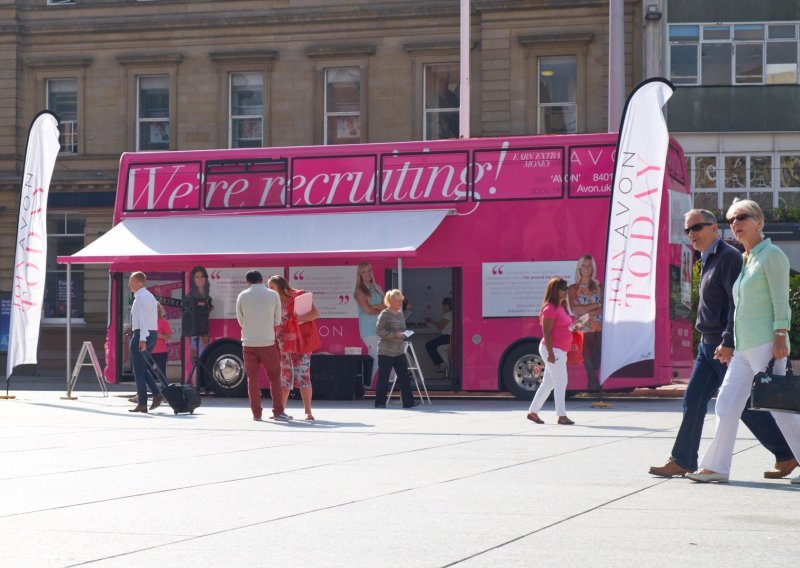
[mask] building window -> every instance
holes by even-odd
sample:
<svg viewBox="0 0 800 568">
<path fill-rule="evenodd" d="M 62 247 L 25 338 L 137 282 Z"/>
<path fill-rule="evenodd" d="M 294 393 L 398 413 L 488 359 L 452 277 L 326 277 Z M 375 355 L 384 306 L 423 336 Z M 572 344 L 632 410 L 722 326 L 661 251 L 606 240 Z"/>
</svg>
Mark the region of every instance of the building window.
<svg viewBox="0 0 800 568">
<path fill-rule="evenodd" d="M 264 79 L 262 73 L 252 72 L 230 73 L 230 102 L 229 139 L 231 148 L 238 148 L 259 147 L 263 146 L 264 98 Z"/>
<path fill-rule="evenodd" d="M 577 56 L 554 56 L 552 57 L 539 57 L 537 73 L 538 80 L 537 121 L 539 134 L 564 134 L 577 132 L 577 104 L 576 93 L 577 71 Z"/>
<path fill-rule="evenodd" d="M 43 316 L 47 319 L 57 319 L 66 318 L 66 293 L 67 287 L 66 266 L 57 263 L 57 257 L 71 255 L 84 248 L 84 239 L 85 219 L 78 214 L 61 212 L 55 213 L 48 214 L 47 259 L 47 265 L 44 297 Z M 71 272 L 71 309 L 73 318 L 84 318 L 83 298 L 84 284 L 84 265 L 72 265 Z"/>
<path fill-rule="evenodd" d="M 460 98 L 458 93 L 460 85 L 460 69 L 458 63 L 424 64 L 424 79 L 423 83 L 424 99 L 423 126 L 424 140 L 432 140 L 459 137 L 459 120 Z"/>
<path fill-rule="evenodd" d="M 798 22 L 781 23 L 703 24 L 677 24 L 669 26 L 670 77 L 673 83 L 682 85 L 798 84 L 798 61 L 800 45 L 798 41 Z"/>
<path fill-rule="evenodd" d="M 165 75 L 157 76 L 141 76 L 137 78 L 137 150 L 168 150 L 170 146 L 170 111 L 169 76 Z"/>
<path fill-rule="evenodd" d="M 714 211 L 726 211 L 732 203 L 734 198 L 747 198 L 756 201 L 769 216 L 771 210 L 778 209 L 800 208 L 800 154 L 733 153 L 716 155 L 697 155 L 687 158 L 692 168 L 692 189 L 696 206 Z"/>
<path fill-rule="evenodd" d="M 46 82 L 47 108 L 57 114 L 60 120 L 59 129 L 60 152 L 70 154 L 78 153 L 77 92 L 77 79 L 53 79 Z"/>
<path fill-rule="evenodd" d="M 324 104 L 325 114 L 323 124 L 324 131 L 323 136 L 325 144 L 336 144 L 359 143 L 362 138 L 361 107 L 361 70 L 356 66 L 346 68 L 329 68 L 324 70 Z"/>
</svg>

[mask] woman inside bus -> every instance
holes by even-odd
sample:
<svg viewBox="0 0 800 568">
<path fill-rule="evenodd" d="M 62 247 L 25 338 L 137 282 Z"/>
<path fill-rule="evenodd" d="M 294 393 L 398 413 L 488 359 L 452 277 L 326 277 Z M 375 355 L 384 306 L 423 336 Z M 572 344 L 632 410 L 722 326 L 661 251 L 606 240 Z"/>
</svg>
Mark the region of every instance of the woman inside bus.
<svg viewBox="0 0 800 568">
<path fill-rule="evenodd" d="M 414 400 L 410 385 L 404 343 L 406 339 L 406 323 L 402 308 L 404 298 L 400 290 L 394 289 L 385 293 L 384 302 L 386 307 L 378 316 L 376 331 L 378 338 L 378 378 L 375 397 L 375 408 L 385 408 L 390 376 L 392 369 L 396 374 L 396 380 L 401 394 L 403 408 L 410 408 L 420 405 L 419 401 Z"/>
<path fill-rule="evenodd" d="M 425 319 L 426 323 L 434 326 L 440 331 L 441 335 L 425 343 L 425 348 L 434 364 L 436 371 L 441 373 L 447 370 L 447 366 L 438 351 L 438 347 L 449 345 L 452 332 L 452 301 L 449 297 L 442 300 L 442 318 L 438 321 L 434 321 L 429 317 Z"/>
<path fill-rule="evenodd" d="M 783 251 L 763 236 L 764 216 L 758 204 L 750 200 L 734 200 L 726 216 L 736 240 L 744 247 L 744 266 L 733 286 L 734 314 L 734 350 L 732 356 L 726 354 L 718 347 L 714 357 L 729 365 L 717 396 L 716 409 L 716 427 L 713 441 L 699 462 L 700 471 L 686 475 L 696 482 L 728 482 L 739 419 L 750 394 L 754 374 L 764 371 L 771 359 L 775 359 L 774 372 L 779 375 L 785 373 L 789 352 L 788 330 L 792 316 L 789 301 L 789 262 Z M 795 456 L 800 456 L 800 415 L 774 412 L 773 417 Z M 799 476 L 792 480 L 792 484 L 800 484 Z"/>
<path fill-rule="evenodd" d="M 212 299 L 210 296 L 210 287 L 208 274 L 206 269 L 202 266 L 197 266 L 192 269 L 190 276 L 188 297 L 196 304 L 202 303 L 205 305 L 208 315 L 213 309 Z M 199 358 L 208 342 L 209 337 L 207 332 L 197 336 L 193 336 L 194 341 L 190 341 L 190 347 L 193 358 Z"/>
<path fill-rule="evenodd" d="M 583 335 L 583 347 L 582 354 L 587 375 L 588 391 L 596 391 L 600 389 L 598 378 L 601 350 L 602 308 L 602 290 L 599 282 L 596 278 L 596 265 L 592 256 L 587 254 L 581 257 L 577 264 L 575 274 L 575 282 L 568 289 L 568 302 L 573 314 L 578 317 L 588 315 L 588 321 L 582 329 Z"/>
<path fill-rule="evenodd" d="M 313 303 L 311 311 L 302 315 L 295 315 L 294 310 L 294 298 L 305 292 L 293 288 L 283 276 L 275 275 L 268 280 L 268 287 L 279 294 L 282 310 L 281 326 L 276 329 L 276 342 L 280 351 L 281 371 L 281 379 L 285 407 L 293 387 L 299 389 L 303 403 L 306 420 L 311 421 L 315 420 L 311 410 L 312 397 L 312 386 L 310 372 L 310 353 L 304 352 L 302 346 L 298 345 L 299 338 L 291 334 L 300 335 L 299 325 L 308 322 L 312 322 L 320 316 L 319 311 Z"/>
<path fill-rule="evenodd" d="M 378 366 L 378 337 L 376 333 L 376 327 L 378 316 L 384 308 L 382 290 L 375 280 L 372 267 L 369 262 L 361 262 L 357 268 L 357 277 L 354 297 L 358 305 L 359 325 L 360 336 L 367 348 L 367 353 L 373 360 L 373 374 L 377 372 Z"/>
<path fill-rule="evenodd" d="M 571 425 L 575 423 L 566 416 L 565 403 L 567 380 L 566 358 L 572 339 L 571 327 L 572 319 L 566 309 L 566 302 L 568 286 L 566 280 L 555 276 L 548 282 L 540 314 L 543 338 L 540 343 L 539 352 L 545 364 L 543 377 L 530 406 L 527 419 L 539 424 L 545 423 L 537 414 L 552 391 L 554 391 L 554 402 L 559 425 Z"/>
</svg>

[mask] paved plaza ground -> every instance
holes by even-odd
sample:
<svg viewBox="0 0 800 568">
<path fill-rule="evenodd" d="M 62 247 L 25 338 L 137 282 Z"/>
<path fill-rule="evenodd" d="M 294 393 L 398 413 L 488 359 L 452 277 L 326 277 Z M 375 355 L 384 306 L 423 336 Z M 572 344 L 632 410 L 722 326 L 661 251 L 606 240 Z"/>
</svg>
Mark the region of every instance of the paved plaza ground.
<svg viewBox="0 0 800 568">
<path fill-rule="evenodd" d="M 510 400 L 438 399 L 414 410 L 402 410 L 396 401 L 385 410 L 373 409 L 371 400 L 317 402 L 314 423 L 297 420 L 290 423 L 252 422 L 246 400 L 205 398 L 195 414 L 174 416 L 167 405 L 148 415 L 127 413 L 132 387 L 114 386 L 106 399 L 83 377 L 78 383 L 78 400 L 62 400 L 63 391 L 54 380 L 25 379 L 13 385 L 14 400 L 0 400 L 0 565 L 5 567 L 128 566 L 178 566 L 519 567 L 621 567 L 794 565 L 800 557 L 800 486 L 761 478 L 774 459 L 741 427 L 729 485 L 700 485 L 684 479 L 663 480 L 647 475 L 648 466 L 662 464 L 668 457 L 680 416 L 680 397 L 617 398 L 608 409 L 591 408 L 591 400 L 579 399 L 566 402 L 574 426 L 556 426 L 551 402 L 540 413 L 547 423 L 540 426 L 525 420 L 526 404 Z M 713 416 L 709 414 L 702 449 L 713 432 Z M 291 401 L 289 413 L 302 418 L 299 402 Z"/>
</svg>

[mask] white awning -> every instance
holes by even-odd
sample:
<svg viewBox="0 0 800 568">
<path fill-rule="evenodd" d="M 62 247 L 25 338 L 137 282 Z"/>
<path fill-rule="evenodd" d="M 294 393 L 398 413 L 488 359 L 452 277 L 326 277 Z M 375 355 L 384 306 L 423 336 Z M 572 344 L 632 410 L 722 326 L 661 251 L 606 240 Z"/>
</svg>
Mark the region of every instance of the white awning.
<svg viewBox="0 0 800 568">
<path fill-rule="evenodd" d="M 255 256 L 260 259 L 291 259 L 301 257 L 341 258 L 360 255 L 365 258 L 411 256 L 429 237 L 448 213 L 448 209 L 428 210 L 295 214 L 127 218 L 73 256 L 58 257 L 58 262 L 64 264 L 90 264 L 94 263 L 171 261 L 180 262 L 243 261 Z"/>
</svg>

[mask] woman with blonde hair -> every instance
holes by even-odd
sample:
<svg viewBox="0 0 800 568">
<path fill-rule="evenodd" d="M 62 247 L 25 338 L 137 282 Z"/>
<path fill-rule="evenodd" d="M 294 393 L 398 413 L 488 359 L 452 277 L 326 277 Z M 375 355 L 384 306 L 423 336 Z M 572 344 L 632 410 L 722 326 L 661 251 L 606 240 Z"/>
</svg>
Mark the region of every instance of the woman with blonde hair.
<svg viewBox="0 0 800 568">
<path fill-rule="evenodd" d="M 385 408 L 390 374 L 393 368 L 401 395 L 403 408 L 410 408 L 420 405 L 419 401 L 414 400 L 410 385 L 404 344 L 405 340 L 406 323 L 402 308 L 404 298 L 402 293 L 396 288 L 385 293 L 384 300 L 386 308 L 379 314 L 376 329 L 376 333 L 379 339 L 378 344 L 378 378 L 375 399 L 375 408 Z"/>
<path fill-rule="evenodd" d="M 368 355 L 373 359 L 372 373 L 376 373 L 378 368 L 378 337 L 376 333 L 376 326 L 379 314 L 384 310 L 382 289 L 375 280 L 372 265 L 368 262 L 362 262 L 358 264 L 354 297 L 358 306 L 359 328 L 360 337 L 366 346 Z"/>
<path fill-rule="evenodd" d="M 554 402 L 559 425 L 571 425 L 575 423 L 566 416 L 565 403 L 567 380 L 566 358 L 572 339 L 572 334 L 570 330 L 572 319 L 566 309 L 567 281 L 559 277 L 554 277 L 548 282 L 540 314 L 540 320 L 543 338 L 540 343 L 539 352 L 545 366 L 543 377 L 529 408 L 527 419 L 539 424 L 545 423 L 537 414 L 552 391 L 554 391 Z"/>
<path fill-rule="evenodd" d="M 311 312 L 301 315 L 294 314 L 294 299 L 305 292 L 294 289 L 282 275 L 274 275 L 268 281 L 268 287 L 279 294 L 282 309 L 281 324 L 276 330 L 276 341 L 280 353 L 281 373 L 281 383 L 285 408 L 292 389 L 299 388 L 307 421 L 314 421 L 311 407 L 312 397 L 312 386 L 310 372 L 310 352 L 306 352 L 302 346 L 297 347 L 301 338 L 288 336 L 292 334 L 300 334 L 299 326 L 316 320 L 319 316 L 319 312 L 313 302 Z M 276 392 L 272 396 L 279 396 Z M 293 345 L 290 350 L 290 341 Z"/>
<path fill-rule="evenodd" d="M 603 292 L 600 283 L 596 278 L 596 264 L 594 258 L 587 253 L 579 259 L 575 271 L 575 282 L 569 286 L 567 294 L 569 307 L 575 317 L 587 316 L 587 321 L 581 330 L 583 334 L 583 345 L 582 354 L 587 375 L 587 390 L 596 392 L 600 389 L 598 374 L 600 366 Z"/>
<path fill-rule="evenodd" d="M 792 315 L 789 300 L 789 261 L 783 251 L 763 235 L 764 216 L 759 205 L 752 200 L 735 200 L 725 215 L 736 240 L 744 247 L 744 266 L 733 286 L 732 295 L 735 306 L 734 317 L 734 350 L 732 356 L 719 345 L 713 357 L 729 365 L 718 394 L 715 408 L 716 426 L 715 437 L 699 462 L 700 470 L 686 476 L 697 482 L 728 482 L 738 424 L 751 390 L 754 375 L 765 370 L 770 361 L 774 361 L 774 372 L 779 375 L 785 373 L 789 352 L 789 329 Z M 795 457 L 800 456 L 800 415 L 772 412 L 773 417 Z M 791 482 L 800 484 L 800 475 Z"/>
</svg>

